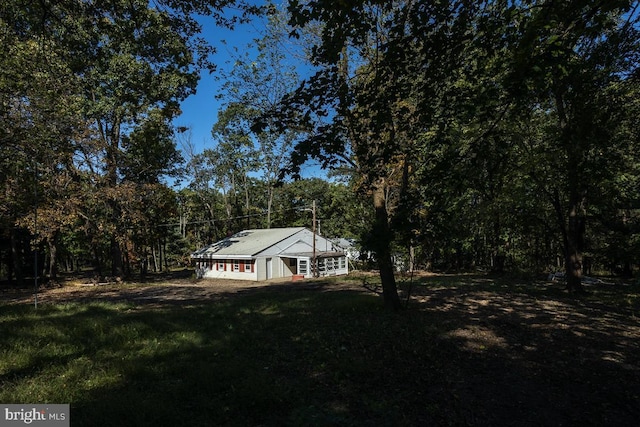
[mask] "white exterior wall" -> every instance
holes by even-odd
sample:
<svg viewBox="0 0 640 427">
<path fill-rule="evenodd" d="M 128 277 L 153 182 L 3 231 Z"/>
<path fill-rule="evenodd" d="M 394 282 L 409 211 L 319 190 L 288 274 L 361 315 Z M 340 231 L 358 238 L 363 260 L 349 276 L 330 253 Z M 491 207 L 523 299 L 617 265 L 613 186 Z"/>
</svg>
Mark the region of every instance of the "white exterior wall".
<svg viewBox="0 0 640 427">
<path fill-rule="evenodd" d="M 219 279 L 247 280 L 258 281 L 258 276 L 256 272 L 252 273 L 242 272 L 227 271 L 223 271 L 207 270 L 204 275 L 204 278 Z"/>
<path fill-rule="evenodd" d="M 257 280 L 259 281 L 263 281 L 267 279 L 266 262 L 266 258 L 258 258 L 255 262 L 255 268 L 257 276 Z"/>
<path fill-rule="evenodd" d="M 224 279 L 262 281 L 274 278 L 290 278 L 295 274 L 301 274 L 306 278 L 313 278 L 312 259 L 310 255 L 313 250 L 313 231 L 306 229 L 301 229 L 290 236 L 258 253 L 246 254 L 239 253 L 235 254 L 219 254 L 219 259 L 196 260 L 197 273 L 202 277 L 216 279 Z M 348 263 L 346 257 L 333 254 L 329 257 L 318 257 L 318 262 L 325 262 L 324 267 L 318 270 L 320 276 L 328 276 L 348 274 Z M 321 236 L 316 235 L 316 241 L 315 248 L 317 252 L 331 252 L 339 250 L 332 242 Z M 233 258 L 242 263 L 249 258 L 253 259 L 253 271 L 233 271 Z M 225 259 L 226 268 L 218 269 L 218 260 L 225 256 L 234 257 L 230 259 Z M 331 259 L 330 266 L 326 264 L 325 259 Z M 306 271 L 299 272 L 306 265 Z M 213 258 L 216 254 L 209 254 Z M 271 270 L 267 271 L 270 264 Z"/>
<path fill-rule="evenodd" d="M 225 260 L 226 266 L 226 270 L 218 270 L 218 263 L 213 263 L 210 269 L 208 261 L 196 264 L 196 268 L 203 268 L 203 278 L 240 280 L 263 281 L 269 279 L 292 277 L 298 271 L 300 271 L 301 263 L 306 261 L 306 270 L 305 278 L 312 278 L 312 259 L 305 257 L 298 257 L 292 258 L 273 256 L 261 257 L 252 261 L 254 270 L 253 272 L 247 271 L 234 271 L 234 267 L 233 260 Z M 325 276 L 344 275 L 348 274 L 348 259 L 344 256 L 333 256 L 335 257 L 318 258 L 317 262 L 319 266 L 318 273 L 321 277 Z M 271 275 L 267 274 L 267 258 L 271 259 Z M 239 260 L 240 263 L 244 263 L 244 260 Z"/>
<path fill-rule="evenodd" d="M 202 262 L 198 262 L 196 265 L 197 268 L 204 268 L 204 272 L 203 277 L 206 278 L 219 279 L 250 280 L 255 281 L 259 280 L 256 265 L 256 260 L 252 260 L 254 272 L 248 271 L 234 271 L 234 260 L 224 260 L 226 267 L 226 271 L 223 269 L 218 271 L 218 263 L 214 262 L 210 267 L 208 261 Z M 238 260 L 238 262 L 244 264 L 245 260 Z"/>
</svg>

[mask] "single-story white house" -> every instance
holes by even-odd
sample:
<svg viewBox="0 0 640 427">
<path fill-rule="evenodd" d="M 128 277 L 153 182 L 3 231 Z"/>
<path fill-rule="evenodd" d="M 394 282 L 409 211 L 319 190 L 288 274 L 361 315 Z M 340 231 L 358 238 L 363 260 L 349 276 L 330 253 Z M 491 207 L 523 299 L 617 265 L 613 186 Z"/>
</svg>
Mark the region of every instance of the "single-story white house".
<svg viewBox="0 0 640 427">
<path fill-rule="evenodd" d="M 315 234 L 315 254 L 313 245 L 314 233 L 310 230 L 300 226 L 294 228 L 278 228 L 245 230 L 201 249 L 191 254 L 191 258 L 195 264 L 197 276 L 205 278 L 219 278 L 260 281 L 275 278 L 308 278 L 313 277 L 312 263 L 316 260 L 318 276 L 343 275 L 348 273 L 348 264 L 345 251 L 330 240 Z"/>
</svg>

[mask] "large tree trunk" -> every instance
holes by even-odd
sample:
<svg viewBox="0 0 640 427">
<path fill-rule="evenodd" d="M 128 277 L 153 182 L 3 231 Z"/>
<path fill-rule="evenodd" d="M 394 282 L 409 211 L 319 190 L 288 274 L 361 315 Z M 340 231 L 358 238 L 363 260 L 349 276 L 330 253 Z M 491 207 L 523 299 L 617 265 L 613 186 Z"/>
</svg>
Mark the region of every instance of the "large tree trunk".
<svg viewBox="0 0 640 427">
<path fill-rule="evenodd" d="M 583 155 L 580 145 L 575 142 L 567 144 L 567 155 L 568 159 L 567 170 L 569 196 L 568 215 L 566 239 L 565 263 L 567 290 L 570 292 L 584 292 L 584 288 L 582 284 L 583 266 L 584 236 L 586 224 L 586 193 L 581 183 L 580 157 Z"/>
<path fill-rule="evenodd" d="M 145 279 L 148 273 L 148 248 L 145 244 L 143 247 L 141 260 L 140 265 L 140 273 L 141 279 Z"/>
<path fill-rule="evenodd" d="M 557 188 L 552 201 L 555 210 L 558 227 L 562 233 L 566 283 L 568 292 L 581 292 L 584 290 L 582 284 L 582 257 L 585 217 L 583 204 L 578 202 L 578 200 L 573 193 L 570 199 L 570 205 L 568 219 L 565 219 Z"/>
<path fill-rule="evenodd" d="M 568 125 L 569 121 L 562 94 L 564 89 L 561 85 L 556 85 L 554 92 L 559 121 L 558 123 L 561 130 L 561 140 L 564 145 L 567 161 L 566 170 L 569 196 L 567 213 L 568 217 L 565 222 L 562 212 L 561 204 L 557 190 L 556 191 L 554 204 L 563 236 L 565 263 L 566 284 L 568 292 L 580 292 L 584 291 L 582 284 L 582 257 L 586 216 L 586 193 L 581 191 L 580 174 L 581 170 L 580 159 L 584 154 L 575 134 L 575 130 Z"/>
<path fill-rule="evenodd" d="M 582 264 L 584 240 L 585 222 L 585 216 L 584 207 L 582 202 L 574 199 L 571 203 L 569 211 L 568 224 L 566 236 L 565 266 L 566 270 L 567 290 L 570 292 L 583 292 L 584 290 L 582 283 Z"/>
<path fill-rule="evenodd" d="M 111 270 L 112 276 L 117 277 L 123 277 L 124 273 L 123 263 L 122 258 L 122 251 L 120 245 L 115 237 L 111 237 L 111 254 L 112 266 Z"/>
<path fill-rule="evenodd" d="M 158 268 L 159 264 L 158 262 L 156 249 L 155 244 L 152 244 L 151 247 L 152 256 L 153 264 L 153 270 L 156 274 L 158 272 Z"/>
<path fill-rule="evenodd" d="M 93 253 L 93 258 L 94 270 L 97 277 L 101 277 L 103 272 L 103 266 L 102 261 L 97 247 L 94 243 L 92 251 Z"/>
<path fill-rule="evenodd" d="M 496 213 L 493 223 L 492 249 L 491 262 L 491 267 L 492 272 L 502 274 L 504 271 L 504 267 L 505 257 L 502 250 L 501 237 L 501 222 L 499 213 Z"/>
<path fill-rule="evenodd" d="M 166 237 L 163 237 L 162 244 L 162 248 L 163 256 L 165 271 L 169 272 L 169 265 L 167 255 L 167 246 Z"/>
<path fill-rule="evenodd" d="M 373 231 L 374 238 L 374 248 L 376 255 L 381 281 L 385 306 L 389 309 L 396 311 L 400 309 L 401 305 L 397 290 L 394 273 L 394 269 L 390 251 L 391 237 L 391 232 L 388 222 L 388 215 L 384 188 L 384 180 L 380 179 L 373 185 L 373 199 L 375 211 L 375 219 Z"/>
<path fill-rule="evenodd" d="M 579 293 L 584 292 L 584 288 L 582 284 L 583 266 L 584 237 L 586 222 L 586 196 L 579 190 L 577 168 L 576 160 L 570 158 L 568 171 L 569 179 L 569 198 L 567 211 L 563 210 L 557 188 L 554 195 L 553 205 L 555 210 L 559 228 L 562 233 L 566 283 L 566 287 L 569 292 L 574 292 Z M 564 216 L 564 212 L 567 213 L 567 217 Z"/>
</svg>

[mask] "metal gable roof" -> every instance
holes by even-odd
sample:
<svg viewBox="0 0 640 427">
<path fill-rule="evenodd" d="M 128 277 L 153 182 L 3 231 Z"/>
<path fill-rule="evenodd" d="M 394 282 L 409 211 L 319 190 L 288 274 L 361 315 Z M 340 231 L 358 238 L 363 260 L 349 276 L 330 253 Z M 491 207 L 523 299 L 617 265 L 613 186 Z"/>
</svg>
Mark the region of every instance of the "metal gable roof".
<svg viewBox="0 0 640 427">
<path fill-rule="evenodd" d="M 230 257 L 246 257 L 253 256 L 273 246 L 291 236 L 304 230 L 304 227 L 293 227 L 289 228 L 255 229 L 242 231 L 222 240 L 198 250 L 191 255 L 192 258 L 209 258 L 221 256 Z"/>
</svg>

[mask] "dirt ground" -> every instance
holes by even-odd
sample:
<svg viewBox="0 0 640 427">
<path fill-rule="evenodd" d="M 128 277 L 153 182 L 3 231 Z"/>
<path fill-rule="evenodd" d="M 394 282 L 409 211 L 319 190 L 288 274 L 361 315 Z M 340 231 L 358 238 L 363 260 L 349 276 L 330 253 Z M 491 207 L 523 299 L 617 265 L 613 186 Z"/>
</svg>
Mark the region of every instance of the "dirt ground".
<svg viewBox="0 0 640 427">
<path fill-rule="evenodd" d="M 285 291 L 289 289 L 310 289 L 339 290 L 356 289 L 369 292 L 360 285 L 345 283 L 338 286 L 329 286 L 325 282 L 306 281 L 294 282 L 284 279 L 276 279 L 260 282 L 218 279 L 214 280 L 195 280 L 184 274 L 164 276 L 158 280 L 151 280 L 140 283 L 133 282 L 125 284 L 114 282 L 95 283 L 89 280 L 68 280 L 56 285 L 47 285 L 39 287 L 37 299 L 39 304 L 91 301 L 107 301 L 132 303 L 137 305 L 200 304 L 219 299 L 241 295 L 249 291 L 261 289 L 267 291 Z M 0 289 L 0 303 L 19 304 L 35 303 L 34 288 L 23 289 Z"/>
</svg>

